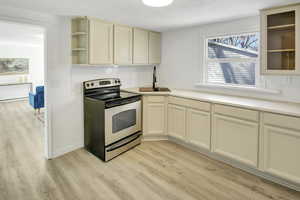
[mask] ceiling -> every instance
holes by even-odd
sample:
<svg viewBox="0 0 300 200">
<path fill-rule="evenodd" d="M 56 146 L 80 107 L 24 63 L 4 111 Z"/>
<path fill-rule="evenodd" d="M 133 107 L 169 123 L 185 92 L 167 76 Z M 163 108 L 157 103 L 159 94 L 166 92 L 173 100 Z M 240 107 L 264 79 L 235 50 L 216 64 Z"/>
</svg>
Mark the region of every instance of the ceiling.
<svg viewBox="0 0 300 200">
<path fill-rule="evenodd" d="M 292 3 L 300 2 L 300 0 L 174 0 L 173 4 L 167 7 L 157 8 L 143 6 L 142 0 L 0 0 L 0 5 L 29 9 L 30 10 L 59 15 L 70 16 L 91 16 L 100 18 L 106 20 L 129 25 L 161 31 L 182 27 L 202 24 L 206 24 L 250 16 L 259 15 L 258 10 L 264 8 Z"/>
<path fill-rule="evenodd" d="M 43 37 L 44 31 L 42 28 L 26 25 L 13 23 L 9 23 L 0 21 L 0 44 L 8 44 L 27 45 L 31 45 L 38 46 L 43 45 Z"/>
</svg>

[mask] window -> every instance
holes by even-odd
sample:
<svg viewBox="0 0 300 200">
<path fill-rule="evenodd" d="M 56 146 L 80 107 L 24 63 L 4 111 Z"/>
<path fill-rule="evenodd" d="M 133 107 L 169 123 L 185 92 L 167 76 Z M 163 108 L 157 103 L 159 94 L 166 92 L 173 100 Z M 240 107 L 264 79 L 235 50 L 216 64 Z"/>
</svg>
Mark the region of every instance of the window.
<svg viewBox="0 0 300 200">
<path fill-rule="evenodd" d="M 206 39 L 206 52 L 205 61 L 206 71 L 204 79 L 204 82 L 208 84 L 226 85 L 237 86 L 255 87 L 258 77 L 257 69 L 258 63 L 258 57 L 259 37 L 258 33 L 248 33 L 250 34 L 234 35 L 226 36 L 210 38 Z"/>
</svg>

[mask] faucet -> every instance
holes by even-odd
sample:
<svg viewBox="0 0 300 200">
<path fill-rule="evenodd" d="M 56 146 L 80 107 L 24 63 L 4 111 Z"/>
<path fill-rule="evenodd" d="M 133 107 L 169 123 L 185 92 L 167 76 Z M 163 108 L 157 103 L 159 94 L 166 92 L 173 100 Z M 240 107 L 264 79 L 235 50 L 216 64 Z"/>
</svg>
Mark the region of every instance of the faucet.
<svg viewBox="0 0 300 200">
<path fill-rule="evenodd" d="M 152 85 L 153 91 L 158 91 L 158 88 L 156 87 L 157 81 L 156 70 L 156 66 L 154 66 L 153 73 L 153 84 Z"/>
</svg>

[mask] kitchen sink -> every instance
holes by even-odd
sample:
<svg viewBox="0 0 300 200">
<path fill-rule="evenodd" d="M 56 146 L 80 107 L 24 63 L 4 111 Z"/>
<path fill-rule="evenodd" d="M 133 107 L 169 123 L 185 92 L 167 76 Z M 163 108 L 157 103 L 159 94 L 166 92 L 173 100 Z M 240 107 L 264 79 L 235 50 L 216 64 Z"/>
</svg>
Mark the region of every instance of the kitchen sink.
<svg viewBox="0 0 300 200">
<path fill-rule="evenodd" d="M 138 89 L 140 90 L 138 91 L 143 92 L 170 92 L 172 91 L 168 88 L 162 87 L 157 87 L 155 91 L 152 87 L 142 87 Z"/>
</svg>

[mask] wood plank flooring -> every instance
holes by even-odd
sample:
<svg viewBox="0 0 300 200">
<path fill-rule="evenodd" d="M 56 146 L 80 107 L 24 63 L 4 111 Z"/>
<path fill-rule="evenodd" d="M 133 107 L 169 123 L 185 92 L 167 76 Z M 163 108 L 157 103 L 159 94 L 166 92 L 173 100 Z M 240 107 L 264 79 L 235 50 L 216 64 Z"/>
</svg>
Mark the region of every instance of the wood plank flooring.
<svg viewBox="0 0 300 200">
<path fill-rule="evenodd" d="M 147 199 L 152 200 L 261 200 L 300 200 L 300 193 L 261 179 L 257 177 L 219 162 L 210 159 L 202 155 L 170 142 L 165 141 L 159 142 L 145 142 L 132 150 L 127 152 L 107 163 L 101 161 L 87 152 L 83 148 L 52 160 L 43 159 L 42 134 L 42 123 L 35 118 L 32 110 L 26 101 L 18 102 L 0 103 L 0 200 L 50 200 L 54 199 L 63 200 L 139 200 Z"/>
</svg>

